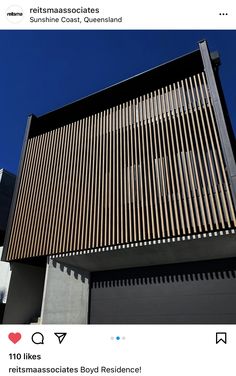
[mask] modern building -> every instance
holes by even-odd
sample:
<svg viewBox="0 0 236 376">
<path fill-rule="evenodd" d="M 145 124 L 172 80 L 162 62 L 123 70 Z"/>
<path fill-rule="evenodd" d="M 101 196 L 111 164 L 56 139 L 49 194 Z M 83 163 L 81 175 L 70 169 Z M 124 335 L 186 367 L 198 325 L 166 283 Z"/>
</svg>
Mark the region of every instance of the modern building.
<svg viewBox="0 0 236 376">
<path fill-rule="evenodd" d="M 12 200 L 14 189 L 16 176 L 5 169 L 1 168 L 3 169 L 0 169 L 0 246 L 3 246 L 4 240 L 8 219 L 9 214 Z"/>
<path fill-rule="evenodd" d="M 236 323 L 236 281 L 235 277 L 236 255 L 236 185 L 235 142 L 218 75 L 219 54 L 209 52 L 206 41 L 201 41 L 197 50 L 52 112 L 39 117 L 29 116 L 21 159 L 20 168 L 4 249 L 4 260 L 12 263 L 12 275 L 4 323 L 27 323 L 38 319 L 44 323 Z"/>
<path fill-rule="evenodd" d="M 0 169 L 0 259 L 2 255 L 4 239 L 6 230 L 9 213 L 13 194 L 14 190 L 15 180 L 16 176 L 9 172 L 4 169 Z M 0 324 L 2 321 L 2 319 L 8 292 L 8 288 L 11 274 L 10 267 L 9 263 L 3 262 L 0 261 Z"/>
</svg>

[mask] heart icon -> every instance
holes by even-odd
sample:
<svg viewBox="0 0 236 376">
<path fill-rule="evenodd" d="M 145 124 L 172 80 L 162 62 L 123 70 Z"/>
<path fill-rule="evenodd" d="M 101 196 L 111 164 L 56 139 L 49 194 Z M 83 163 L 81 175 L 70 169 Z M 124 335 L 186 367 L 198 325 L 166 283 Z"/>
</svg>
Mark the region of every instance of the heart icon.
<svg viewBox="0 0 236 376">
<path fill-rule="evenodd" d="M 8 338 L 15 344 L 21 339 L 21 335 L 18 331 L 17 333 L 9 333 Z"/>
</svg>

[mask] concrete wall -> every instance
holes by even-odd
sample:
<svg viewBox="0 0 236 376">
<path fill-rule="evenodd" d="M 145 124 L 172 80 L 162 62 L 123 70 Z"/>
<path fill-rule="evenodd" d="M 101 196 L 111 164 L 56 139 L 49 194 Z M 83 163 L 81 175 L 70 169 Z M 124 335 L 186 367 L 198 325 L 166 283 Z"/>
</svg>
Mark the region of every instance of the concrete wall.
<svg viewBox="0 0 236 376">
<path fill-rule="evenodd" d="M 10 264 L 6 262 L 2 262 L 0 261 L 0 302 L 1 302 L 5 303 L 6 301 L 8 290 L 10 279 L 11 275 Z M 2 253 L 3 251 L 3 247 L 0 247 L 0 260 L 1 260 Z"/>
<path fill-rule="evenodd" d="M 47 267 L 45 282 L 44 294 L 41 317 L 43 324 L 86 324 L 88 320 L 89 290 L 89 283 L 90 277 L 89 273 L 84 271 L 77 267 L 49 259 Z"/>
<path fill-rule="evenodd" d="M 9 288 L 7 301 L 4 315 L 3 324 L 21 324 L 30 323 L 37 320 L 40 315 L 43 291 L 45 271 L 45 267 L 34 266 L 26 264 L 12 263 L 12 274 Z"/>
</svg>

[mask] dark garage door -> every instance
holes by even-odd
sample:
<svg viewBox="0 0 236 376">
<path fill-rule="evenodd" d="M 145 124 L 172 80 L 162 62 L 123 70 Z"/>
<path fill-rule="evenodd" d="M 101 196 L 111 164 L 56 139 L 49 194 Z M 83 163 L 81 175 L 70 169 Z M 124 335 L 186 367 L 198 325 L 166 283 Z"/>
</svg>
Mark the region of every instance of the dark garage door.
<svg viewBox="0 0 236 376">
<path fill-rule="evenodd" d="M 90 324 L 115 324 L 176 323 L 236 323 L 236 259 L 212 261 L 170 265 L 92 273 L 92 278 L 90 302 Z"/>
</svg>

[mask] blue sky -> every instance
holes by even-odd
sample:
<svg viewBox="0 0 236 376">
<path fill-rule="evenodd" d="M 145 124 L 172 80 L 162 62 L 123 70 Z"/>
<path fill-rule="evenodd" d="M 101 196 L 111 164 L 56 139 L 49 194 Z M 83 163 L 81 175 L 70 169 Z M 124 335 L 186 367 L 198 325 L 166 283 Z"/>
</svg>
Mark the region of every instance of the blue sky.
<svg viewBox="0 0 236 376">
<path fill-rule="evenodd" d="M 156 30 L 130 31 L 82 31 L 0 31 L 0 46 L 1 50 L 0 69 L 1 82 L 0 89 L 1 118 L 0 135 L 1 142 L 0 155 L 0 167 L 16 174 L 18 166 L 25 128 L 28 114 L 33 113 L 37 116 L 67 104 L 141 72 L 196 49 L 198 40 L 207 39 L 211 51 L 216 50 L 220 52 L 222 65 L 220 69 L 220 75 L 232 123 L 236 134 L 236 71 L 235 67 L 236 49 L 236 31 L 160 31 Z"/>
</svg>

